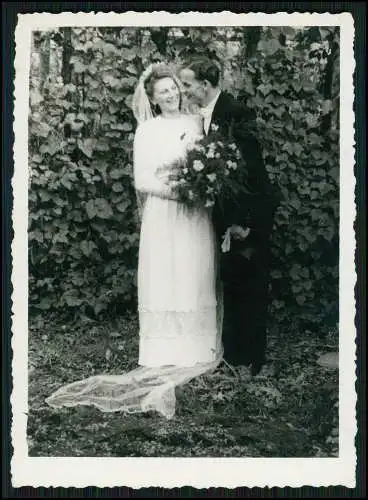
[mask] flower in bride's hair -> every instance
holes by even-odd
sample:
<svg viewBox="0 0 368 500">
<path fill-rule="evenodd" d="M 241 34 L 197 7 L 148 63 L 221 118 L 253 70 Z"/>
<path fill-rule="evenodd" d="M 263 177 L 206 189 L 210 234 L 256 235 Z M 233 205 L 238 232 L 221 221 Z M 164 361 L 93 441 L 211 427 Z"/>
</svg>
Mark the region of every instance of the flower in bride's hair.
<svg viewBox="0 0 368 500">
<path fill-rule="evenodd" d="M 205 167 L 202 161 L 200 160 L 195 160 L 193 163 L 193 169 L 198 172 L 199 172 L 205 168 Z"/>
</svg>

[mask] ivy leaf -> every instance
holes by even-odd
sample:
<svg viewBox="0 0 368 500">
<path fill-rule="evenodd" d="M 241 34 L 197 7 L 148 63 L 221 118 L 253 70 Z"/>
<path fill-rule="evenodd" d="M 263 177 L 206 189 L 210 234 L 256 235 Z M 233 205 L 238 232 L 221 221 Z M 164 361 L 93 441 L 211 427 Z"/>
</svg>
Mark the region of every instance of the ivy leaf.
<svg viewBox="0 0 368 500">
<path fill-rule="evenodd" d="M 110 53 L 115 53 L 117 52 L 115 46 L 113 44 L 106 42 L 105 41 L 102 45 L 102 49 L 106 56 L 107 55 Z"/>
<path fill-rule="evenodd" d="M 81 140 L 82 139 L 78 139 L 77 143 L 79 148 L 88 158 L 92 158 L 94 149 L 94 140 L 90 138 L 89 138 Z"/>
<path fill-rule="evenodd" d="M 51 304 L 51 299 L 48 297 L 43 297 L 38 304 L 34 304 L 35 307 L 42 310 L 48 310 L 51 308 L 52 302 Z"/>
<path fill-rule="evenodd" d="M 49 134 L 51 130 L 51 128 L 46 122 L 42 122 L 33 127 L 33 132 L 37 135 L 44 138 L 48 137 Z"/>
<path fill-rule="evenodd" d="M 136 67 L 132 64 L 128 64 L 125 69 L 127 72 L 133 75 L 137 75 L 138 73 L 138 71 Z"/>
<path fill-rule="evenodd" d="M 317 364 L 325 368 L 329 369 L 334 370 L 338 369 L 339 365 L 339 353 L 337 352 L 330 352 L 332 353 L 327 353 L 320 356 L 317 360 Z"/>
<path fill-rule="evenodd" d="M 61 149 L 62 145 L 60 141 L 55 137 L 53 136 L 49 136 L 47 144 L 42 144 L 40 147 L 40 152 L 44 154 L 46 153 L 50 155 L 51 156 L 53 156 Z"/>
<path fill-rule="evenodd" d="M 283 47 L 281 45 L 277 39 L 272 39 L 267 41 L 263 40 L 259 41 L 257 47 L 259 51 L 264 53 L 269 56 L 272 55 L 280 49 Z"/>
<path fill-rule="evenodd" d="M 273 88 L 272 85 L 268 84 L 262 84 L 257 87 L 257 88 L 265 97 L 272 89 Z"/>
<path fill-rule="evenodd" d="M 30 100 L 31 106 L 36 106 L 40 104 L 44 99 L 43 97 L 37 89 L 36 90 L 32 90 L 30 93 Z"/>
<path fill-rule="evenodd" d="M 340 171 L 339 167 L 333 167 L 328 171 L 328 175 L 334 179 L 334 180 L 337 184 L 339 183 Z"/>
<path fill-rule="evenodd" d="M 127 96 L 124 101 L 127 107 L 130 109 L 132 108 L 132 105 L 133 95 L 131 94 Z"/>
<path fill-rule="evenodd" d="M 272 270 L 270 274 L 271 274 L 272 278 L 277 279 L 278 279 L 282 278 L 282 274 L 280 270 Z"/>
<path fill-rule="evenodd" d="M 327 99 L 328 100 L 324 100 L 322 104 L 322 115 L 326 115 L 330 113 L 332 111 L 333 107 L 332 101 Z"/>
<path fill-rule="evenodd" d="M 83 253 L 86 257 L 89 257 L 94 249 L 98 248 L 97 247 L 93 241 L 87 241 L 83 240 L 80 245 L 80 247 Z"/>
<path fill-rule="evenodd" d="M 67 176 L 63 176 L 60 181 L 61 183 L 66 189 L 71 190 L 72 188 L 72 184 Z"/>
<path fill-rule="evenodd" d="M 32 162 L 37 163 L 42 163 L 42 156 L 38 154 L 34 154 L 33 156 L 32 154 L 31 160 Z"/>
<path fill-rule="evenodd" d="M 297 295 L 296 298 L 296 300 L 299 305 L 303 305 L 305 303 L 306 299 L 305 295 Z"/>
<path fill-rule="evenodd" d="M 97 198 L 93 200 L 90 200 L 92 203 L 94 207 L 95 215 L 96 216 L 102 219 L 106 219 L 110 218 L 113 214 L 113 211 L 111 207 L 107 201 L 103 198 Z"/>
<path fill-rule="evenodd" d="M 301 205 L 301 203 L 299 199 L 295 198 L 289 201 L 289 202 L 292 207 L 297 211 L 300 209 Z"/>
<path fill-rule="evenodd" d="M 120 123 L 115 125 L 114 128 L 118 130 L 127 131 L 131 131 L 133 128 L 132 124 L 128 122 L 125 122 L 121 124 Z"/>
<path fill-rule="evenodd" d="M 124 191 L 124 187 L 122 183 L 120 182 L 115 182 L 112 186 L 112 190 L 115 192 L 122 192 Z"/>
<path fill-rule="evenodd" d="M 74 69 L 75 73 L 80 73 L 84 72 L 87 68 L 84 64 L 77 60 L 77 61 L 74 62 Z"/>
<path fill-rule="evenodd" d="M 86 205 L 85 208 L 89 219 L 93 219 L 96 215 L 97 214 L 97 210 L 94 203 L 94 200 L 89 200 Z"/>
<path fill-rule="evenodd" d="M 291 84 L 295 91 L 299 93 L 302 88 L 302 83 L 300 81 L 296 80 L 297 81 L 293 81 L 292 84 Z"/>
<path fill-rule="evenodd" d="M 111 170 L 109 174 L 112 179 L 120 179 L 124 174 L 124 170 L 120 168 L 116 168 L 112 170 Z"/>
</svg>

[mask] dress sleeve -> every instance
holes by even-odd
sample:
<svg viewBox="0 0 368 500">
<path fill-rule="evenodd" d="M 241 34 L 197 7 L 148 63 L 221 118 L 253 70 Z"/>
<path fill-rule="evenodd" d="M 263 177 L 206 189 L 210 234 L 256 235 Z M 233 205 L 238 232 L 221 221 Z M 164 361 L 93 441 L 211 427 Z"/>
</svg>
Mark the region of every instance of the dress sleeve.
<svg viewBox="0 0 368 500">
<path fill-rule="evenodd" d="M 160 166 L 155 161 L 155 156 L 154 152 L 156 145 L 151 139 L 150 129 L 140 124 L 137 128 L 134 139 L 133 148 L 134 181 L 136 190 L 145 193 L 165 198 L 174 198 L 170 188 L 165 182 L 165 178 L 160 178 L 155 174 Z"/>
</svg>

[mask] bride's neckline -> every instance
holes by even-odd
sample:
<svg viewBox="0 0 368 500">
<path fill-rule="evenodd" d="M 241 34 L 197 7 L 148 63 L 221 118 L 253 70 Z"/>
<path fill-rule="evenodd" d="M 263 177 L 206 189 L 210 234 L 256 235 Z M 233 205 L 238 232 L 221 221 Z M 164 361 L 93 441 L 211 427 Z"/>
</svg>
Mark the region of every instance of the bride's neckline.
<svg viewBox="0 0 368 500">
<path fill-rule="evenodd" d="M 175 120 L 181 118 L 183 115 L 179 113 L 180 114 L 169 116 L 171 115 L 167 115 L 165 116 L 161 114 L 158 117 L 165 120 Z"/>
</svg>

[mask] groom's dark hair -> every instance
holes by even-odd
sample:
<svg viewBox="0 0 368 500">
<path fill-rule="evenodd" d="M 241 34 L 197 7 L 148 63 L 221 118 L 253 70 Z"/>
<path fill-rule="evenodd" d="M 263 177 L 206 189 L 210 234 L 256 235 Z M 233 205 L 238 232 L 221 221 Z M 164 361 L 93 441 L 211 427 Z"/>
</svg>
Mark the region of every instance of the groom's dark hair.
<svg viewBox="0 0 368 500">
<path fill-rule="evenodd" d="M 200 81 L 207 80 L 213 87 L 217 87 L 219 83 L 220 77 L 220 70 L 216 62 L 206 57 L 196 59 L 192 60 L 187 64 L 182 67 L 191 70 L 194 74 L 196 79 Z"/>
</svg>

